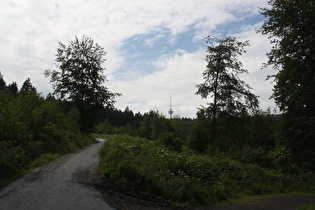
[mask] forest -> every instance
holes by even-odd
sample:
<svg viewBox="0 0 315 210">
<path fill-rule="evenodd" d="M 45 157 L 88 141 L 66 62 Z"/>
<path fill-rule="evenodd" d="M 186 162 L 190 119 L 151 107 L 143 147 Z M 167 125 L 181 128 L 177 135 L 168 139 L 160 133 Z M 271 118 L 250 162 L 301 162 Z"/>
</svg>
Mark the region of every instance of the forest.
<svg viewBox="0 0 315 210">
<path fill-rule="evenodd" d="M 260 110 L 258 97 L 251 92 L 250 85 L 239 79 L 238 75 L 248 72 L 238 59 L 243 53 L 251 40 L 242 42 L 231 36 L 220 38 L 209 36 L 205 38 L 207 67 L 202 76 L 204 82 L 196 85 L 196 94 L 203 98 L 209 99 L 207 106 L 198 108 L 195 119 L 174 117 L 169 119 L 157 110 L 152 110 L 146 113 L 135 113 L 127 107 L 122 111 L 114 107 L 115 101 L 121 94 L 112 92 L 105 87 L 106 81 L 103 65 L 106 53 L 91 37 L 83 36 L 81 40 L 77 37 L 67 45 L 59 43 L 56 56 L 57 70 L 47 70 L 44 75 L 50 79 L 54 92 L 44 97 L 32 84 L 28 77 L 19 89 L 16 83 L 6 84 L 4 75 L 0 74 L 0 186 L 3 186 L 18 176 L 63 154 L 74 151 L 91 143 L 95 137 L 107 139 L 100 151 L 99 175 L 104 179 L 110 178 L 126 189 L 157 197 L 177 205 L 200 206 L 208 205 L 246 195 L 253 195 L 298 192 L 315 193 L 315 56 L 314 3 L 310 1 L 291 1 L 275 0 L 269 2 L 271 8 L 261 8 L 261 14 L 268 17 L 258 32 L 267 35 L 274 46 L 267 55 L 269 60 L 264 66 L 273 66 L 278 72 L 268 78 L 274 82 L 273 97 L 280 110 L 280 114 L 272 114 L 270 110 Z"/>
</svg>

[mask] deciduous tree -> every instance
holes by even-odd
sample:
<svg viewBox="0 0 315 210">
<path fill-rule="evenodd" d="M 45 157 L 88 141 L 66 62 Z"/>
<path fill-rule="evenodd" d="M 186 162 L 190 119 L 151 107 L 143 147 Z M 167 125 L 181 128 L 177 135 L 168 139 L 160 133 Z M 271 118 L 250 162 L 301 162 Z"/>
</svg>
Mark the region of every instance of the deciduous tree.
<svg viewBox="0 0 315 210">
<path fill-rule="evenodd" d="M 271 7 L 262 9 L 261 13 L 267 17 L 267 18 L 260 30 L 261 34 L 268 34 L 273 46 L 270 52 L 267 54 L 269 59 L 266 66 L 270 65 L 278 70 L 277 74 L 272 76 L 275 83 L 272 96 L 283 113 L 283 134 L 284 140 L 288 143 L 299 163 L 312 163 L 313 170 L 315 170 L 315 88 L 315 4 L 314 0 L 271 0 L 268 2 Z"/>
<path fill-rule="evenodd" d="M 56 59 L 58 70 L 48 71 L 45 72 L 46 77 L 50 77 L 50 80 L 53 85 L 54 92 L 60 99 L 74 103 L 80 111 L 83 122 L 85 128 L 90 128 L 92 122 L 97 110 L 105 106 L 113 106 L 115 99 L 119 94 L 111 92 L 102 84 L 106 81 L 106 77 L 103 73 L 105 69 L 103 66 L 105 59 L 106 52 L 99 44 L 94 42 L 92 38 L 84 36 L 79 40 L 77 36 L 72 42 L 71 40 L 68 46 L 60 42 L 57 50 Z"/>
<path fill-rule="evenodd" d="M 245 68 L 244 70 L 242 63 L 238 60 L 238 56 L 243 54 L 245 52 L 244 47 L 249 45 L 248 41 L 243 42 L 239 41 L 234 37 L 227 37 L 220 39 L 216 39 L 208 36 L 206 37 L 207 51 L 206 59 L 207 63 L 206 69 L 203 74 L 204 83 L 197 85 L 198 91 L 195 93 L 203 98 L 208 98 L 209 96 L 213 99 L 209 104 L 208 110 L 211 118 L 216 119 L 220 113 L 227 113 L 234 116 L 237 116 L 245 114 L 251 110 L 256 110 L 258 107 L 258 103 L 257 96 L 251 93 L 249 85 L 239 78 L 238 74 L 249 72 Z"/>
</svg>

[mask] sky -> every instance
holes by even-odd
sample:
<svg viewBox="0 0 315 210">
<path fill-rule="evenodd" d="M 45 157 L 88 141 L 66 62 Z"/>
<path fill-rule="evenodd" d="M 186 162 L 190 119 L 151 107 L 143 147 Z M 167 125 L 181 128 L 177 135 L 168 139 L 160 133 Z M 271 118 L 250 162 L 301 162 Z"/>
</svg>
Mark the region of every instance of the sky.
<svg viewBox="0 0 315 210">
<path fill-rule="evenodd" d="M 250 73 L 239 76 L 253 88 L 252 92 L 258 96 L 261 110 L 276 108 L 274 102 L 270 97 L 273 85 L 270 80 L 266 81 L 266 76 L 277 73 L 271 68 L 261 69 L 263 63 L 267 61 L 266 53 L 272 48 L 268 37 L 257 32 L 265 20 L 264 16 L 259 13 L 260 8 L 268 7 L 267 0 L 128 0 L 0 0 L 0 70 L 7 84 L 16 81 L 20 88 L 26 79 L 30 78 L 32 83 L 44 96 L 53 91 L 49 78 L 45 78 L 44 70 L 56 70 L 55 57 L 59 42 L 67 44 L 77 36 L 80 38 L 84 35 L 90 37 L 107 51 L 104 65 L 107 81 L 103 84 L 112 92 L 122 93 L 116 100 L 115 108 L 123 110 L 128 106 L 134 113 L 139 112 L 144 113 L 155 109 L 167 117 L 170 106 L 170 96 L 172 100 L 172 107 L 175 116 L 195 118 L 197 110 L 211 101 L 211 98 L 204 99 L 195 94 L 197 90 L 196 85 L 203 82 L 202 73 L 206 68 L 206 45 L 203 38 L 209 35 L 218 37 L 233 36 L 242 41 L 249 40 L 250 46 L 246 48 L 247 53 L 238 58 Z"/>
</svg>

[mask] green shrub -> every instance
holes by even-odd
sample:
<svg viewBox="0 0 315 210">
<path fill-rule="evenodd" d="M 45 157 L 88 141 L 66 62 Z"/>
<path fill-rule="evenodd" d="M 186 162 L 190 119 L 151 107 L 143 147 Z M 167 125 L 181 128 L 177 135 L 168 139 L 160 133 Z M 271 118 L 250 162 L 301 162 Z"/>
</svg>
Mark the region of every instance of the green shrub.
<svg viewBox="0 0 315 210">
<path fill-rule="evenodd" d="M 24 165 L 27 160 L 27 156 L 25 154 L 24 150 L 19 146 L 15 146 L 12 142 L 0 141 L 0 179 L 3 178 L 8 178 L 18 172 Z"/>
<path fill-rule="evenodd" d="M 292 177 L 274 170 L 266 169 L 254 164 L 246 164 L 223 157 L 208 156 L 195 154 L 191 152 L 178 152 L 169 149 L 159 142 L 128 136 L 117 135 L 110 137 L 100 150 L 101 161 L 100 162 L 100 173 L 104 176 L 109 176 L 115 179 L 127 187 L 132 188 L 161 197 L 172 202 L 181 204 L 200 205 L 212 204 L 230 198 L 237 197 L 243 194 L 258 194 L 281 193 L 287 190 L 300 188 L 297 185 L 313 185 L 311 176 L 298 179 L 291 184 L 294 179 Z"/>
<path fill-rule="evenodd" d="M 180 138 L 176 137 L 171 133 L 169 132 L 167 132 L 159 136 L 159 141 L 168 148 L 172 150 L 178 151 L 178 152 L 182 151 L 182 142 Z"/>
<path fill-rule="evenodd" d="M 79 126 L 80 115 L 79 111 L 73 107 L 67 107 L 61 101 L 53 100 L 46 100 L 39 94 L 35 91 L 25 92 L 25 91 L 15 95 L 8 91 L 0 90 L 0 178 L 1 183 L 7 183 L 22 174 L 28 170 L 28 166 L 34 164 L 34 166 L 40 165 L 45 162 L 50 160 L 49 156 L 41 156 L 47 153 L 57 153 L 62 154 L 71 152 L 92 142 L 90 137 L 85 135 L 80 132 L 80 124 Z"/>
<path fill-rule="evenodd" d="M 267 155 L 267 157 L 269 160 L 273 168 L 278 169 L 276 170 L 291 171 L 295 169 L 296 169 L 296 165 L 293 163 L 292 159 L 292 155 L 290 149 L 288 149 L 285 145 L 281 145 L 277 144 L 272 150 L 271 149 Z"/>
</svg>

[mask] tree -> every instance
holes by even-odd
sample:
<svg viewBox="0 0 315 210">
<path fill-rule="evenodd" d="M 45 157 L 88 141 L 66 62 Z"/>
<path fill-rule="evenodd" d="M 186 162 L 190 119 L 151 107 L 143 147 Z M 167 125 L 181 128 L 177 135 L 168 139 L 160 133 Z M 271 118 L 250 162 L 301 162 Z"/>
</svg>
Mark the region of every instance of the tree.
<svg viewBox="0 0 315 210">
<path fill-rule="evenodd" d="M 16 96 L 18 93 L 18 86 L 16 82 L 13 82 L 7 86 L 7 88 L 12 94 Z"/>
<path fill-rule="evenodd" d="M 265 66 L 271 65 L 278 70 L 276 75 L 271 76 L 275 83 L 272 96 L 282 112 L 283 112 L 282 131 L 284 139 L 287 143 L 300 164 L 309 163 L 313 163 L 312 169 L 315 170 L 315 101 L 315 2 L 312 0 L 269 0 L 269 4 L 272 8 L 265 8 L 261 9 L 261 13 L 267 18 L 259 31 L 263 34 L 268 34 L 273 46 L 271 50 L 267 55 L 269 59 Z"/>
<path fill-rule="evenodd" d="M 115 97 L 119 96 L 121 94 L 110 92 L 107 87 L 103 87 L 103 83 L 106 81 L 106 77 L 103 73 L 105 69 L 102 65 L 103 65 L 106 59 L 104 58 L 106 53 L 103 47 L 94 42 L 92 38 L 85 36 L 84 35 L 80 41 L 76 36 L 72 42 L 71 40 L 68 46 L 60 42 L 57 50 L 56 59 L 58 70 L 49 71 L 45 71 L 46 77 L 50 77 L 50 81 L 53 85 L 54 93 L 58 98 L 75 104 L 80 111 L 83 122 L 83 126 L 86 128 L 91 128 L 91 124 L 98 110 L 106 106 L 113 106 Z"/>
<path fill-rule="evenodd" d="M 195 93 L 203 98 L 207 98 L 209 96 L 214 100 L 209 105 L 208 109 L 211 118 L 216 119 L 220 113 L 226 113 L 230 115 L 237 116 L 245 114 L 250 110 L 256 110 L 258 107 L 258 101 L 256 96 L 250 92 L 250 87 L 236 75 L 242 73 L 247 73 L 248 71 L 242 67 L 242 63 L 238 61 L 237 56 L 241 55 L 245 52 L 244 47 L 249 45 L 248 41 L 243 42 L 239 41 L 234 37 L 227 37 L 220 39 L 211 38 L 210 36 L 206 37 L 207 51 L 208 55 L 206 56 L 207 68 L 203 73 L 204 83 L 197 85 L 198 91 Z"/>
<path fill-rule="evenodd" d="M 0 91 L 3 90 L 5 90 L 6 84 L 6 82 L 5 82 L 1 73 L 0 71 Z"/>
<path fill-rule="evenodd" d="M 27 78 L 23 84 L 20 90 L 20 92 L 25 91 L 27 92 L 36 91 L 36 89 L 32 84 L 30 78 Z"/>
</svg>

